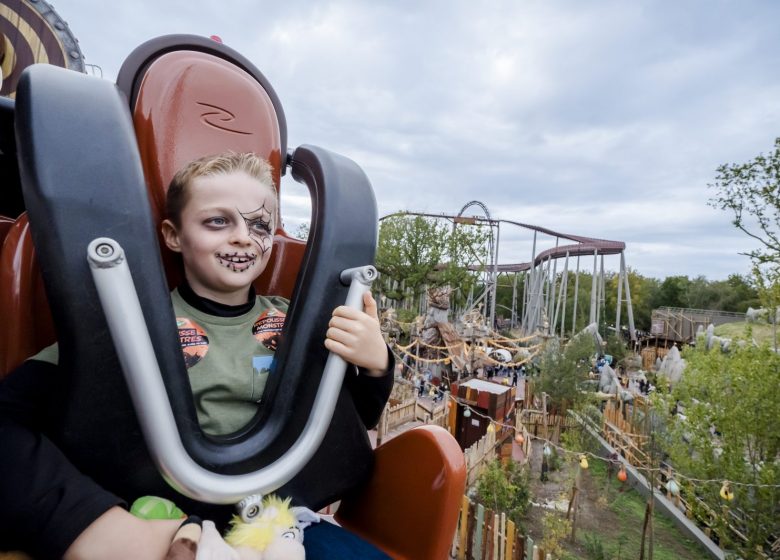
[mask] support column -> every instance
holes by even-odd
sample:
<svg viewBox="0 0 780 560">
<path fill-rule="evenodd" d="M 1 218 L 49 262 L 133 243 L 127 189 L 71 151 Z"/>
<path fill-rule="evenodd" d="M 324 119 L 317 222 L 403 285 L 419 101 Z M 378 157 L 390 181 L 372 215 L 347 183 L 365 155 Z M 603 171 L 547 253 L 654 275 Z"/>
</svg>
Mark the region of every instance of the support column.
<svg viewBox="0 0 780 560">
<path fill-rule="evenodd" d="M 594 250 L 594 260 L 592 274 L 592 281 L 590 299 L 589 324 L 596 323 L 597 294 L 598 286 L 597 266 L 598 264 L 598 250 Z"/>
<path fill-rule="evenodd" d="M 550 332 L 554 333 L 558 324 L 559 310 L 563 307 L 563 312 L 561 322 L 561 338 L 563 338 L 563 326 L 565 322 L 565 300 L 568 276 L 568 269 L 569 253 L 567 250 L 565 258 L 564 265 L 558 298 L 555 309 L 552 327 Z"/>
<path fill-rule="evenodd" d="M 598 292 L 596 316 L 596 322 L 598 326 L 600 324 L 603 307 L 605 313 L 605 290 L 604 267 L 604 256 L 603 253 L 600 257 L 600 267 L 598 285 Z M 604 335 L 606 338 L 606 329 Z"/>
<path fill-rule="evenodd" d="M 495 314 L 497 290 L 498 270 L 498 256 L 500 236 L 500 222 L 496 222 L 496 238 L 492 256 L 493 262 L 490 279 L 491 281 L 491 292 L 489 316 L 489 329 L 494 329 L 495 321 Z M 490 223 L 492 229 L 492 220 Z"/>
<path fill-rule="evenodd" d="M 528 291 L 530 279 L 530 275 L 529 271 L 525 271 L 524 274 L 523 288 L 523 292 L 522 307 L 520 315 L 520 326 L 522 331 L 525 327 L 525 315 L 527 310 L 528 304 Z"/>
<path fill-rule="evenodd" d="M 572 339 L 576 333 L 577 304 L 578 304 L 579 277 L 580 261 L 580 255 L 577 255 L 576 265 L 575 280 L 575 284 L 573 304 L 572 323 L 572 335 Z"/>
<path fill-rule="evenodd" d="M 616 332 L 619 338 L 621 335 L 621 322 L 622 300 L 622 288 L 624 273 L 625 275 L 624 265 L 621 252 L 621 259 L 618 276 L 617 291 L 617 306 L 616 313 L 615 326 Z"/>
<path fill-rule="evenodd" d="M 549 294 L 547 310 L 548 321 L 550 321 L 548 333 L 551 334 L 554 332 L 554 327 L 552 323 L 554 317 L 554 313 L 556 297 L 557 275 L 557 258 L 555 258 L 553 262 L 553 267 L 551 281 L 551 289 Z M 556 242 L 555 244 L 556 250 L 559 245 L 559 238 L 556 237 Z"/>
<path fill-rule="evenodd" d="M 516 325 L 517 313 L 516 309 L 517 305 L 517 272 L 514 273 L 513 284 L 512 306 L 511 317 L 511 323 L 510 328 L 515 330 Z"/>
<path fill-rule="evenodd" d="M 624 275 L 627 309 L 630 337 L 633 342 L 637 340 L 631 299 L 629 277 L 627 271 Z M 621 252 L 621 267 L 625 269 L 624 253 Z"/>
</svg>

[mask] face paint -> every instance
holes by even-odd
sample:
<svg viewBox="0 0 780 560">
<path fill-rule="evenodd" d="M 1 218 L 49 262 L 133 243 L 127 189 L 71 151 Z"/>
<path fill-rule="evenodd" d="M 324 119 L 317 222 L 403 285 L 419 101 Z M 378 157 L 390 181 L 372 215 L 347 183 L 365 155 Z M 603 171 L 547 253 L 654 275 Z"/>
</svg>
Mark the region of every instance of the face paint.
<svg viewBox="0 0 780 560">
<path fill-rule="evenodd" d="M 236 209 L 243 219 L 247 229 L 247 233 L 263 255 L 271 250 L 273 243 L 273 235 L 272 226 L 274 219 L 273 212 L 266 207 L 266 202 L 262 206 L 249 212 L 242 212 Z"/>
<path fill-rule="evenodd" d="M 276 194 L 272 189 L 241 172 L 224 175 L 202 176 L 194 179 L 189 188 L 189 198 L 181 213 L 181 224 L 177 232 L 173 249 L 182 253 L 186 278 L 195 292 L 202 297 L 230 305 L 245 304 L 250 284 L 263 272 L 270 259 L 273 249 L 273 230 L 276 219 Z M 239 209 L 250 210 L 243 213 Z"/>
</svg>

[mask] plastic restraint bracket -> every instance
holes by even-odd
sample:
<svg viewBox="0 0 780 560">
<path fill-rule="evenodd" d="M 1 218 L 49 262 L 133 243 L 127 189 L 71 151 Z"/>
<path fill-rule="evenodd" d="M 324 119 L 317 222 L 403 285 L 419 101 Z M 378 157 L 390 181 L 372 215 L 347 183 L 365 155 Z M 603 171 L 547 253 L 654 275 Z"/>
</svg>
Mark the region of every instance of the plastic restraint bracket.
<svg viewBox="0 0 780 560">
<path fill-rule="evenodd" d="M 223 475 L 212 472 L 197 464 L 188 454 L 181 441 L 139 301 L 123 249 L 116 241 L 108 238 L 97 238 L 90 243 L 87 250 L 88 260 L 97 291 L 143 433 L 152 457 L 165 480 L 180 493 L 203 502 L 219 504 L 238 504 L 240 514 L 246 521 L 259 514 L 258 497 L 276 490 L 294 477 L 307 463 L 321 444 L 332 417 L 347 366 L 344 360 L 332 353 L 328 356 L 319 388 L 308 420 L 299 438 L 282 457 L 259 470 L 241 475 Z M 376 269 L 371 265 L 344 270 L 340 275 L 341 282 L 349 286 L 346 305 L 362 310 L 362 296 L 378 276 Z"/>
</svg>

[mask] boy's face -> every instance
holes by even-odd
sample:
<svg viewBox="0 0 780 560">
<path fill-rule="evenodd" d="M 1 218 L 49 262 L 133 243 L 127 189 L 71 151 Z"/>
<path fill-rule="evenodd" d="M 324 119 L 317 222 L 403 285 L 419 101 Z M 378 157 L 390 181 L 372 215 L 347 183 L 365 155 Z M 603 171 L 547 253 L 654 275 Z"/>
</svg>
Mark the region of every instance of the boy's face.
<svg viewBox="0 0 780 560">
<path fill-rule="evenodd" d="M 179 229 L 169 220 L 163 221 L 162 230 L 167 247 L 182 254 L 186 278 L 195 293 L 202 297 L 228 305 L 246 304 L 250 284 L 262 273 L 270 258 L 272 248 L 274 223 L 277 212 L 275 190 L 242 172 L 196 177 L 187 186 L 187 201 L 181 213 Z"/>
</svg>

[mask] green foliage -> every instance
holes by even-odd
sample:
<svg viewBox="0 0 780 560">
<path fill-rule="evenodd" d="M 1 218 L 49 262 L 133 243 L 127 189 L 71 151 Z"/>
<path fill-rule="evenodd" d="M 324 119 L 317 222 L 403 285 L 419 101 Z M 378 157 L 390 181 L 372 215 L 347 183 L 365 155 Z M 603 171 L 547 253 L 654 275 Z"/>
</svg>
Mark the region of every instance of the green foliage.
<svg viewBox="0 0 780 560">
<path fill-rule="evenodd" d="M 542 535 L 541 546 L 546 554 L 550 554 L 553 558 L 560 557 L 563 551 L 562 543 L 567 537 L 571 530 L 571 522 L 560 514 L 555 512 L 548 512 L 544 514 L 542 525 Z"/>
<path fill-rule="evenodd" d="M 687 361 L 685 373 L 666 402 L 657 410 L 670 410 L 672 403 L 678 400 L 686 418 L 670 417 L 667 426 L 665 447 L 675 468 L 687 476 L 702 479 L 726 480 L 751 484 L 780 485 L 780 431 L 778 425 L 780 406 L 776 391 L 780 385 L 780 356 L 766 346 L 737 346 L 727 353 L 700 348 L 687 350 L 684 355 Z M 684 497 L 695 503 L 699 497 L 715 515 L 714 525 L 718 528 L 722 546 L 736 549 L 746 558 L 758 558 L 755 547 L 763 545 L 770 534 L 780 534 L 780 491 L 776 488 L 734 486 L 735 499 L 727 505 L 736 517 L 724 516 L 724 502 L 719 495 L 721 484 L 717 482 L 708 484 L 682 485 Z M 740 541 L 725 527 L 727 520 L 739 526 L 747 538 L 746 544 Z"/>
<path fill-rule="evenodd" d="M 761 244 L 760 248 L 745 252 L 755 264 L 780 266 L 780 138 L 776 138 L 774 146 L 774 150 L 767 155 L 760 154 L 751 161 L 741 164 L 725 164 L 718 167 L 715 182 L 709 185 L 717 193 L 710 199 L 710 205 L 729 212 L 733 215 L 732 224 L 738 229 Z"/>
<path fill-rule="evenodd" d="M 303 240 L 307 240 L 309 236 L 310 228 L 310 222 L 301 222 L 296 229 L 292 234 L 292 236 L 298 239 Z"/>
<path fill-rule="evenodd" d="M 591 335 L 584 333 L 571 339 L 561 351 L 556 340 L 549 341 L 541 357 L 538 391 L 545 392 L 549 395 L 548 403 L 552 409 L 562 412 L 578 403 L 582 398 L 580 384 L 587 378 L 587 374 L 590 368 L 590 357 L 594 354 L 595 346 Z"/>
<path fill-rule="evenodd" d="M 594 533 L 585 533 L 585 549 L 589 559 L 592 560 L 609 560 L 607 553 L 600 536 Z"/>
<path fill-rule="evenodd" d="M 417 314 L 415 310 L 411 310 L 400 308 L 396 310 L 396 316 L 398 321 L 404 323 L 409 323 L 413 322 L 416 318 Z"/>
<path fill-rule="evenodd" d="M 559 471 L 564 465 L 563 459 L 558 452 L 556 448 L 551 446 L 550 450 L 550 454 L 547 458 L 547 463 L 549 472 Z"/>
<path fill-rule="evenodd" d="M 619 336 L 615 333 L 610 333 L 606 338 L 606 343 L 605 354 L 611 355 L 615 359 L 616 363 L 625 358 L 628 353 L 628 350 L 624 339 Z M 615 369 L 617 369 L 616 365 Z"/>
<path fill-rule="evenodd" d="M 390 299 L 399 300 L 406 297 L 405 289 L 414 297 L 418 297 L 426 287 L 449 285 L 456 288 L 455 298 L 465 298 L 477 279 L 476 273 L 468 270 L 467 265 L 485 265 L 487 258 L 483 249 L 489 232 L 484 227 L 461 225 L 454 227 L 449 222 L 439 219 L 401 214 L 388 217 L 381 222 L 376 259 L 376 267 L 382 275 L 383 293 Z"/>
<path fill-rule="evenodd" d="M 499 459 L 491 462 L 480 476 L 477 482 L 477 500 L 486 507 L 496 512 L 503 512 L 520 527 L 530 505 L 531 498 L 527 470 L 513 461 L 509 461 L 504 467 Z"/>
<path fill-rule="evenodd" d="M 584 428 L 578 426 L 569 428 L 561 433 L 561 443 L 564 448 L 573 452 L 598 452 L 600 447 L 592 435 Z M 580 411 L 579 414 L 584 416 L 584 412 Z M 599 416 L 599 422 L 602 420 Z"/>
</svg>

